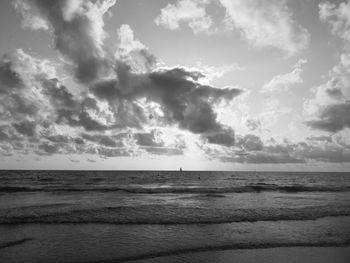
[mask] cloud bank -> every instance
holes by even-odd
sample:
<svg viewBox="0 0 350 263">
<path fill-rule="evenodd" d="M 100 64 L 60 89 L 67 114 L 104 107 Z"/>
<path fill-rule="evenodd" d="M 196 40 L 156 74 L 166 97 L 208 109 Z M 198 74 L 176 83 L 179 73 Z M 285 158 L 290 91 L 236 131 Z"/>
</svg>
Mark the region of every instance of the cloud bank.
<svg viewBox="0 0 350 263">
<path fill-rule="evenodd" d="M 182 138 L 182 132 L 194 134 L 205 143 L 229 147 L 234 145 L 235 137 L 233 129 L 218 122 L 213 105 L 222 101 L 231 101 L 244 91 L 237 88 L 217 88 L 210 85 L 201 84 L 206 75 L 201 71 L 178 66 L 172 68 L 160 67 L 158 60 L 141 42 L 135 39 L 132 29 L 127 25 L 122 25 L 118 31 L 118 40 L 114 54 L 108 51 L 104 44 L 107 34 L 104 30 L 103 16 L 117 2 L 112 0 L 96 1 L 75 1 L 61 0 L 57 1 L 30 0 L 14 2 L 14 6 L 22 15 L 24 20 L 33 22 L 29 27 L 34 30 L 46 30 L 52 36 L 54 47 L 64 59 L 64 69 L 68 72 L 72 69 L 75 88 L 67 86 L 60 78 L 53 63 L 36 58 L 21 50 L 3 56 L 0 63 L 0 88 L 2 125 L 0 135 L 2 155 L 32 154 L 42 155 L 63 154 L 93 154 L 107 157 L 140 155 L 148 153 L 159 155 L 176 155 L 183 154 L 186 144 Z M 174 129 L 179 134 L 172 140 L 161 139 L 162 129 Z M 36 26 L 35 21 L 43 21 L 43 26 Z"/>
</svg>

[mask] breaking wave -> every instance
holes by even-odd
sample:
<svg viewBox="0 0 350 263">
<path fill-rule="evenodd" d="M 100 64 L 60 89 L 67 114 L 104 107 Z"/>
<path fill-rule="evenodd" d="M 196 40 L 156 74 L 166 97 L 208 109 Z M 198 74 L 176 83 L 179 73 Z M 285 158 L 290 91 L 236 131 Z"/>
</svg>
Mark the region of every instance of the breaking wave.
<svg viewBox="0 0 350 263">
<path fill-rule="evenodd" d="M 97 223 L 120 224 L 215 224 L 239 222 L 275 221 L 286 220 L 313 220 L 325 217 L 346 216 L 350 216 L 350 205 L 336 206 L 315 206 L 296 208 L 267 208 L 245 209 L 227 209 L 192 207 L 183 207 L 167 205 L 144 205 L 132 207 L 128 206 L 122 207 L 109 207 L 89 209 L 80 209 L 69 207 L 46 207 L 34 207 L 7 209 L 0 210 L 0 224 L 48 223 L 48 224 L 71 223 Z"/>
<path fill-rule="evenodd" d="M 49 192 L 84 192 L 91 191 L 112 192 L 121 191 L 136 194 L 153 194 L 170 193 L 207 194 L 241 193 L 272 191 L 295 193 L 300 192 L 350 192 L 350 186 L 316 186 L 294 185 L 288 185 L 282 186 L 274 184 L 256 184 L 252 185 L 231 187 L 194 187 L 190 186 L 184 187 L 103 187 L 99 186 L 89 187 L 81 186 L 83 187 L 71 187 L 49 186 L 34 187 L 16 186 L 6 186 L 0 187 L 0 192 L 4 193 L 19 192 L 34 192 L 38 191 Z"/>
</svg>

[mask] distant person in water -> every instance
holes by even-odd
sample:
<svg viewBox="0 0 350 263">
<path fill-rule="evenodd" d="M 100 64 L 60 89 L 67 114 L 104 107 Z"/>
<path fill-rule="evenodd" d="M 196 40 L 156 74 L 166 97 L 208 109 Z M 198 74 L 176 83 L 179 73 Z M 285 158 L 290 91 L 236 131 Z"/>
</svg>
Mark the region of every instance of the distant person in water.
<svg viewBox="0 0 350 263">
<path fill-rule="evenodd" d="M 181 166 L 179 171 L 182 172 L 182 169 Z"/>
</svg>

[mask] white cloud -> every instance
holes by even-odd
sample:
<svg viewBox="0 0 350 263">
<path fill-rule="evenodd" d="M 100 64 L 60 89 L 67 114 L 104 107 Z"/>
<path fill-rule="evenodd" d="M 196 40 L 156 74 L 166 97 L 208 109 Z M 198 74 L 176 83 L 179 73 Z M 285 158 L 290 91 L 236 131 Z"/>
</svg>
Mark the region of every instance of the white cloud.
<svg viewBox="0 0 350 263">
<path fill-rule="evenodd" d="M 272 47 L 282 50 L 288 57 L 296 54 L 307 47 L 309 43 L 309 35 L 308 31 L 296 22 L 292 16 L 292 12 L 288 7 L 285 0 L 207 0 L 203 1 L 197 0 L 179 0 L 174 4 L 170 4 L 161 10 L 161 14 L 155 19 L 156 24 L 172 30 L 180 29 L 181 23 L 186 24 L 192 29 L 195 34 L 202 33 L 209 33 L 238 30 L 251 44 L 257 47 Z M 214 25 L 214 18 L 207 13 L 208 6 L 213 3 L 217 3 L 226 10 L 226 17 L 217 22 L 221 25 Z M 219 30 L 219 28 L 225 28 L 225 30 Z"/>
<path fill-rule="evenodd" d="M 301 73 L 303 72 L 302 67 L 302 65 L 306 63 L 307 61 L 303 59 L 300 59 L 296 64 L 291 72 L 285 74 L 281 74 L 273 77 L 270 81 L 263 86 L 260 92 L 264 93 L 269 92 L 278 92 L 287 91 L 291 86 L 303 83 L 303 79 L 301 77 Z"/>
<path fill-rule="evenodd" d="M 331 28 L 333 34 L 338 36 L 350 42 L 350 27 L 349 29 L 350 21 L 350 3 L 349 1 L 346 3 L 340 3 L 338 7 L 334 4 L 327 2 L 321 3 L 319 6 L 319 14 L 321 20 L 330 24 Z"/>
<path fill-rule="evenodd" d="M 323 84 L 312 89 L 312 97 L 304 103 L 304 113 L 308 121 L 305 123 L 312 128 L 330 132 L 338 132 L 350 126 L 350 120 L 348 117 L 350 114 L 350 88 L 350 0 L 346 3 L 341 3 L 338 5 L 332 4 L 329 2 L 320 3 L 319 10 L 320 19 L 329 25 L 332 33 L 339 38 L 344 40 L 343 52 L 340 54 L 338 63 L 329 71 L 327 81 Z"/>
<path fill-rule="evenodd" d="M 292 13 L 287 6 L 285 0 L 220 0 L 221 4 L 226 8 L 227 14 L 227 21 L 232 24 L 233 28 L 239 29 L 250 43 L 258 47 L 274 47 L 283 51 L 289 56 L 296 54 L 308 46 L 309 38 L 309 34 L 307 30 L 299 25 L 292 17 Z"/>
<path fill-rule="evenodd" d="M 210 3 L 210 0 L 180 0 L 175 4 L 169 4 L 161 10 L 161 14 L 155 19 L 155 23 L 171 30 L 176 30 L 180 28 L 180 23 L 188 23 L 188 25 L 192 30 L 195 34 L 202 33 L 210 33 L 213 22 L 211 18 L 207 15 L 206 10 L 206 5 Z"/>
<path fill-rule="evenodd" d="M 15 8 L 19 11 L 22 17 L 23 18 L 21 23 L 23 28 L 29 28 L 35 30 L 40 30 L 40 29 L 44 30 L 48 30 L 48 25 L 45 19 L 44 19 L 38 14 L 33 12 L 31 5 L 29 5 L 26 1 L 20 0 L 14 0 L 12 3 Z"/>
<path fill-rule="evenodd" d="M 115 53 L 115 59 L 120 60 L 129 65 L 134 72 L 148 72 L 155 67 L 159 63 L 155 57 L 149 52 L 147 47 L 142 44 L 141 42 L 134 38 L 134 34 L 132 30 L 129 25 L 123 24 L 119 29 L 117 33 L 118 37 L 117 49 Z"/>
</svg>

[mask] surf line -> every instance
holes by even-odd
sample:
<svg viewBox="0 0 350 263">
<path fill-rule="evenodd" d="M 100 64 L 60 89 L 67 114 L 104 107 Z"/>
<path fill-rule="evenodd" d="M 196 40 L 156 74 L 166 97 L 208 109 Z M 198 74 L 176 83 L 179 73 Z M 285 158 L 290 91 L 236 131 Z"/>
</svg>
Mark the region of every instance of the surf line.
<svg viewBox="0 0 350 263">
<path fill-rule="evenodd" d="M 32 240 L 34 239 L 30 238 L 25 238 L 23 239 L 18 240 L 2 243 L 0 243 L 0 249 L 1 249 L 13 246 L 19 245 Z"/>
</svg>

